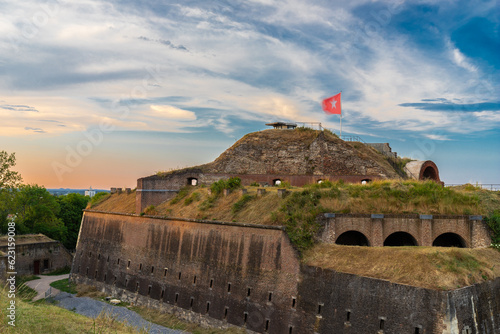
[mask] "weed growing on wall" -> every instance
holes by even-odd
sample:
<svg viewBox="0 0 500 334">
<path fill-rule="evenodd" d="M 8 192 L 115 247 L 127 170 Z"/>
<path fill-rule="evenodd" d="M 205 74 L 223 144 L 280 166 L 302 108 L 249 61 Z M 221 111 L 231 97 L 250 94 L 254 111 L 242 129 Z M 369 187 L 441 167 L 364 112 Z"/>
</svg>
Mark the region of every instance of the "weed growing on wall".
<svg viewBox="0 0 500 334">
<path fill-rule="evenodd" d="M 492 247 L 500 251 L 500 211 L 495 211 L 494 213 L 489 216 L 485 218 L 485 220 L 492 231 Z"/>
<path fill-rule="evenodd" d="M 301 253 L 314 245 L 314 237 L 318 231 L 320 226 L 316 219 L 318 214 L 325 212 L 325 209 L 321 206 L 319 202 L 322 196 L 320 191 L 313 189 L 307 189 L 300 192 L 294 192 L 289 196 L 278 211 L 274 215 L 274 219 L 286 227 L 286 231 L 292 242 L 299 251 Z"/>
</svg>

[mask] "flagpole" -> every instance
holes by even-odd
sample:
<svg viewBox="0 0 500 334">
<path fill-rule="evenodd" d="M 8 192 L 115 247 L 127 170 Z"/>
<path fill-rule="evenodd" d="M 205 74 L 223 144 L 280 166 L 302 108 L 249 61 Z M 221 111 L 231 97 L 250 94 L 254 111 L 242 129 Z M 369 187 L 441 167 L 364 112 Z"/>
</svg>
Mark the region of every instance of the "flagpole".
<svg viewBox="0 0 500 334">
<path fill-rule="evenodd" d="M 340 118 L 340 139 L 342 139 L 342 113 L 341 102 L 341 98 L 340 101 L 340 111 L 341 109 Z M 343 91 L 340 91 L 340 95 L 342 92 Z"/>
</svg>

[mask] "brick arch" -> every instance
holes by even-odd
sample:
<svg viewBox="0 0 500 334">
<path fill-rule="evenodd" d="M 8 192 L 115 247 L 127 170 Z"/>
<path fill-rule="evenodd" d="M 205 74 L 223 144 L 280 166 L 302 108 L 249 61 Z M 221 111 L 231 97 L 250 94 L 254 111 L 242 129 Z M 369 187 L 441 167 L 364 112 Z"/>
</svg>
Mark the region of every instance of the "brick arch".
<svg viewBox="0 0 500 334">
<path fill-rule="evenodd" d="M 432 242 L 434 242 L 436 238 L 443 234 L 447 233 L 451 233 L 456 234 L 462 239 L 466 247 L 471 247 L 472 240 L 470 235 L 471 231 L 470 225 L 467 217 L 461 216 L 457 216 L 452 219 L 442 219 L 438 216 L 433 218 L 432 238 Z"/>
<path fill-rule="evenodd" d="M 448 233 L 443 233 L 438 236 L 434 238 L 432 246 L 451 247 L 456 247 L 465 248 L 467 244 L 464 238 L 462 238 L 459 234 L 450 232 L 446 232 Z"/>
<path fill-rule="evenodd" d="M 407 232 L 402 231 L 398 231 L 391 234 L 384 239 L 384 246 L 418 246 L 418 243 L 416 238 L 411 234 Z"/>
<path fill-rule="evenodd" d="M 358 232 L 364 235 L 368 239 L 368 244 L 372 246 L 374 245 L 372 235 L 372 227 L 371 219 L 368 215 L 358 216 L 354 215 L 346 217 L 340 221 L 335 224 L 335 237 L 332 243 L 336 243 L 338 237 L 342 235 L 343 233 L 351 231 Z"/>
<path fill-rule="evenodd" d="M 385 224 L 382 237 L 384 242 L 390 235 L 400 232 L 408 233 L 416 242 L 417 246 L 422 246 L 422 240 L 420 230 L 420 224 L 421 226 L 420 219 L 413 217 L 402 217 L 397 224 Z"/>
<path fill-rule="evenodd" d="M 411 178 L 422 180 L 432 180 L 437 182 L 441 182 L 439 175 L 439 171 L 436 164 L 432 161 L 428 160 L 426 161 L 411 161 L 406 164 L 405 168 Z"/>
<path fill-rule="evenodd" d="M 344 245 L 370 246 L 371 246 L 370 242 L 367 236 L 361 232 L 357 231 L 350 230 L 343 233 L 338 236 L 335 241 L 335 244 Z"/>
</svg>

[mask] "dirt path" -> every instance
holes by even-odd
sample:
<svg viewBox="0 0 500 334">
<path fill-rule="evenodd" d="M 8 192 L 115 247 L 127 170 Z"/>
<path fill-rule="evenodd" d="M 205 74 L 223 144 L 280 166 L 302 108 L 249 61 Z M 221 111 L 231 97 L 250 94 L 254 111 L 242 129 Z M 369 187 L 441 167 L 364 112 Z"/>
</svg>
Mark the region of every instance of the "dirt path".
<svg viewBox="0 0 500 334">
<path fill-rule="evenodd" d="M 53 296 L 59 293 L 61 291 L 50 287 L 50 283 L 63 279 L 68 278 L 70 274 L 63 274 L 65 275 L 51 276 L 41 275 L 37 275 L 40 279 L 29 281 L 24 284 L 37 291 L 37 296 L 33 298 L 33 302 L 40 299 L 45 298 L 45 293 L 51 288 L 51 295 Z"/>
</svg>

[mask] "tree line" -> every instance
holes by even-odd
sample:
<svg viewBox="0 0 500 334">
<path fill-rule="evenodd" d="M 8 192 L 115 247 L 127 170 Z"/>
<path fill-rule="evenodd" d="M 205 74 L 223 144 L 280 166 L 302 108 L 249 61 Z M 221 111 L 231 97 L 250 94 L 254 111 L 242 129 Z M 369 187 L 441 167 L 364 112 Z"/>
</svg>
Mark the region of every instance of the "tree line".
<svg viewBox="0 0 500 334">
<path fill-rule="evenodd" d="M 0 234 L 5 234 L 7 230 L 7 223 L 12 219 L 16 224 L 16 234 L 41 233 L 53 239 L 60 241 L 69 250 L 75 249 L 82 217 L 83 211 L 90 199 L 89 197 L 74 193 L 66 195 L 56 196 L 52 195 L 42 186 L 35 184 L 23 184 L 21 175 L 12 169 L 15 165 L 15 153 L 9 154 L 4 151 L 0 151 Z"/>
</svg>

